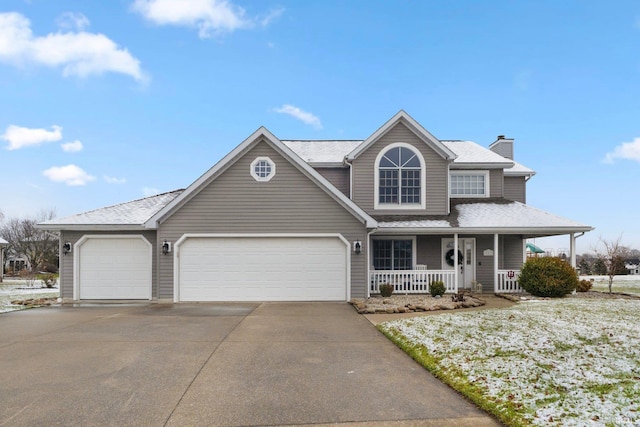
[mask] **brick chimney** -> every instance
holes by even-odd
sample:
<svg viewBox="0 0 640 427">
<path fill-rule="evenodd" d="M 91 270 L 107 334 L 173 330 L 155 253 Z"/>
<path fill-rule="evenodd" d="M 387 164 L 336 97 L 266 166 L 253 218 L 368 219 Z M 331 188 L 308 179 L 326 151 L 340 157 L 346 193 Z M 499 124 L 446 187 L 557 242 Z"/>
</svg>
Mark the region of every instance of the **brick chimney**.
<svg viewBox="0 0 640 427">
<path fill-rule="evenodd" d="M 514 138 L 507 138 L 503 135 L 498 135 L 496 141 L 492 143 L 489 147 L 490 150 L 504 157 L 508 158 L 512 160 L 514 159 L 514 148 L 513 150 Z"/>
</svg>

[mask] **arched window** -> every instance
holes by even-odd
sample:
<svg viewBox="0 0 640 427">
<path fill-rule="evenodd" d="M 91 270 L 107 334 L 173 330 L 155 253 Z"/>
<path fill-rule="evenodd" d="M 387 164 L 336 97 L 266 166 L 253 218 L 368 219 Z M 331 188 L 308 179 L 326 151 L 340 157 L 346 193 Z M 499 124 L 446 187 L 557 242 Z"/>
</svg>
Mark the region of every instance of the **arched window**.
<svg viewBox="0 0 640 427">
<path fill-rule="evenodd" d="M 420 207 L 424 205 L 423 195 L 424 185 L 423 166 L 424 162 L 420 154 L 415 150 L 404 144 L 396 144 L 379 155 L 376 166 L 377 172 L 376 205 L 381 208 L 396 207 Z"/>
</svg>

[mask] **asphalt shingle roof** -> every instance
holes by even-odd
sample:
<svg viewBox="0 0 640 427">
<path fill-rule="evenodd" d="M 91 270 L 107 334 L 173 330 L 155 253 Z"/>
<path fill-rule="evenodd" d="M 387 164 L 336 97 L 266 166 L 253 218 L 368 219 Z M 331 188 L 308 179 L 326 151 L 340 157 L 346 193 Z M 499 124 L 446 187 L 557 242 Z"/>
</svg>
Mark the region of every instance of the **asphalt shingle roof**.
<svg viewBox="0 0 640 427">
<path fill-rule="evenodd" d="M 185 190 L 180 189 L 170 192 L 160 194 L 86 212 L 66 217 L 57 218 L 41 223 L 41 225 L 51 226 L 72 225 L 142 225 L 150 218 Z"/>
<path fill-rule="evenodd" d="M 450 215 L 436 216 L 407 215 L 403 216 L 373 216 L 378 222 L 379 229 L 410 228 L 423 228 L 427 229 L 440 228 L 507 228 L 532 229 L 592 229 L 590 227 L 575 221 L 546 212 L 519 202 L 499 198 L 495 199 L 477 200 L 464 199 L 452 200 L 452 207 Z"/>
</svg>

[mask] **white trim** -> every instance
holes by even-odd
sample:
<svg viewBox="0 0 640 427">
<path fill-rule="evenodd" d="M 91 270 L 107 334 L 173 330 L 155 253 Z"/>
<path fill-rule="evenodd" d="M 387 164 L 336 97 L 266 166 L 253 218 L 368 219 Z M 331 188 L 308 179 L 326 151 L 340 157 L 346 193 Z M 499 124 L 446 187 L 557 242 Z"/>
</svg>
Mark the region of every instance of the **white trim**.
<svg viewBox="0 0 640 427">
<path fill-rule="evenodd" d="M 412 270 L 415 270 L 417 263 L 417 235 L 381 235 L 377 236 L 372 234 L 370 244 L 372 248 L 369 255 L 369 268 L 372 268 L 374 260 L 373 245 L 373 240 L 412 240 Z"/>
<path fill-rule="evenodd" d="M 410 144 L 403 142 L 396 142 L 383 147 L 376 157 L 374 165 L 374 209 L 379 210 L 414 210 L 426 209 L 426 166 L 424 158 L 418 148 Z M 398 194 L 398 204 L 379 204 L 379 164 L 381 159 L 388 151 L 398 147 L 410 149 L 416 156 L 420 163 L 420 204 L 405 204 L 401 203 L 401 193 Z M 399 173 L 398 180 L 403 179 Z"/>
<path fill-rule="evenodd" d="M 84 235 L 74 244 L 73 251 L 73 300 L 75 301 L 80 300 L 80 251 L 81 247 L 87 240 L 92 239 L 141 239 L 148 247 L 149 251 L 148 270 L 149 292 L 149 300 L 153 300 L 153 278 L 152 274 L 153 270 L 153 245 L 142 235 Z"/>
<path fill-rule="evenodd" d="M 346 284 L 345 301 L 351 300 L 351 244 L 342 234 L 336 233 L 185 233 L 173 244 L 173 302 L 180 302 L 179 288 L 180 278 L 180 266 L 179 262 L 180 252 L 180 247 L 188 238 L 312 238 L 316 237 L 321 238 L 337 238 L 345 244 L 346 248 L 346 269 Z"/>
<path fill-rule="evenodd" d="M 450 198 L 489 198 L 491 193 L 490 192 L 490 172 L 487 170 L 450 170 L 449 175 L 449 192 Z M 484 188 L 485 193 L 473 195 L 474 194 L 452 194 L 452 188 L 451 177 L 454 176 L 484 176 Z"/>
<path fill-rule="evenodd" d="M 458 156 L 403 110 L 401 110 L 397 113 L 370 136 L 359 145 L 351 152 L 347 155 L 346 159 L 350 161 L 356 158 L 370 146 L 376 142 L 377 140 L 398 123 L 402 123 L 410 129 L 439 155 L 443 158 L 451 161 Z"/>
<path fill-rule="evenodd" d="M 256 181 L 261 182 L 267 182 L 271 180 L 276 174 L 276 164 L 271 158 L 264 156 L 261 157 L 257 157 L 250 165 L 250 174 Z M 255 172 L 255 167 L 258 163 L 263 161 L 269 164 L 271 170 L 269 174 L 263 177 L 259 175 Z"/>
<path fill-rule="evenodd" d="M 375 228 L 378 222 L 374 219 L 341 192 L 325 178 L 302 159 L 264 127 L 261 127 L 252 134 L 188 187 L 188 188 L 166 205 L 143 224 L 147 228 L 157 228 L 160 221 L 200 191 L 203 187 L 233 164 L 255 144 L 262 140 L 272 145 L 293 165 L 311 180 L 369 228 Z"/>
</svg>

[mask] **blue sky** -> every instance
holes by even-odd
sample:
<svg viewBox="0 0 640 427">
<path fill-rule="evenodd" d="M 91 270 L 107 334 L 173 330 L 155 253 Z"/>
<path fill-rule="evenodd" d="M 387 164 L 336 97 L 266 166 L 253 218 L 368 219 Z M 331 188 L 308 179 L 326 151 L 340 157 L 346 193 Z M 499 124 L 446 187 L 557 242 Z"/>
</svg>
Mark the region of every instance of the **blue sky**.
<svg viewBox="0 0 640 427">
<path fill-rule="evenodd" d="M 466 139 L 487 146 L 500 134 L 515 138 L 515 159 L 538 172 L 528 183 L 528 204 L 597 227 L 578 241 L 578 252 L 589 251 L 601 238 L 614 239 L 622 233 L 622 243 L 640 249 L 638 181 L 640 177 L 640 4 L 636 1 L 452 1 L 401 1 L 203 0 L 31 1 L 3 0 L 0 14 L 0 209 L 7 217 L 29 215 L 43 208 L 56 208 L 59 217 L 187 186 L 262 124 L 281 139 L 364 139 L 402 108 L 439 139 Z M 568 248 L 568 238 L 537 241 L 542 248 Z"/>
</svg>

